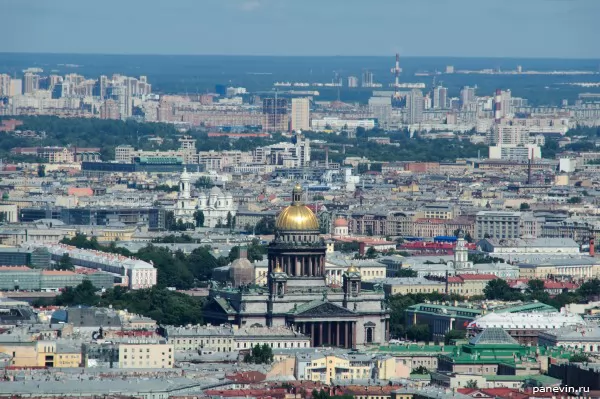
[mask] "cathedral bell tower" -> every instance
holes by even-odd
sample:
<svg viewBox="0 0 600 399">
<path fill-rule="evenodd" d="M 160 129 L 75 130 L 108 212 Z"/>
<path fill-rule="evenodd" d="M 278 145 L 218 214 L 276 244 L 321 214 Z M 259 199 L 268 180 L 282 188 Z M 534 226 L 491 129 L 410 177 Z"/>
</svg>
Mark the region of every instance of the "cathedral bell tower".
<svg viewBox="0 0 600 399">
<path fill-rule="evenodd" d="M 272 298 L 283 298 L 286 292 L 287 285 L 287 281 L 288 277 L 279 264 L 278 262 L 269 277 L 268 275 L 270 294 Z"/>
<path fill-rule="evenodd" d="M 360 295 L 361 283 L 361 274 L 358 268 L 352 265 L 346 270 L 343 275 L 344 306 L 344 307 L 349 308 L 349 304 L 354 301 Z"/>
</svg>

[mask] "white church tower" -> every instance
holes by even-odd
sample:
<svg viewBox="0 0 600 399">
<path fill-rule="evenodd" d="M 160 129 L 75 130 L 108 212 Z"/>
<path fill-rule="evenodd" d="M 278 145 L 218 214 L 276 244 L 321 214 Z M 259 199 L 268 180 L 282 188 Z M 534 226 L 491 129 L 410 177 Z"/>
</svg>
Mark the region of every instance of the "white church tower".
<svg viewBox="0 0 600 399">
<path fill-rule="evenodd" d="M 468 260 L 468 255 L 469 251 L 468 249 L 467 242 L 465 239 L 465 235 L 463 230 L 459 230 L 458 236 L 456 244 L 454 250 L 454 256 L 453 267 L 455 270 L 464 269 L 470 269 L 473 267 L 473 263 Z"/>
<path fill-rule="evenodd" d="M 174 212 L 175 221 L 179 221 L 181 219 L 183 223 L 195 225 L 194 214 L 196 209 L 197 201 L 191 197 L 190 177 L 185 167 L 180 177 L 179 186 L 179 193 Z"/>
</svg>

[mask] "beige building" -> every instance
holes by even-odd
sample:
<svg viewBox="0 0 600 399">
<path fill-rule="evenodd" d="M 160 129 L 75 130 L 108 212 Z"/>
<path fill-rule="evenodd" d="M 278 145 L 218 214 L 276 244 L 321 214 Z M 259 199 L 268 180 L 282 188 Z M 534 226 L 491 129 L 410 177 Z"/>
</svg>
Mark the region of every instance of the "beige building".
<svg viewBox="0 0 600 399">
<path fill-rule="evenodd" d="M 291 115 L 291 127 L 292 131 L 301 130 L 310 130 L 310 98 L 293 98 L 291 102 L 292 102 Z"/>
<path fill-rule="evenodd" d="M 490 274 L 463 274 L 449 277 L 448 278 L 448 293 L 460 295 L 466 297 L 479 296 L 484 295 L 484 289 L 490 281 L 498 278 L 497 276 Z"/>
<path fill-rule="evenodd" d="M 141 340 L 137 340 L 118 344 L 118 360 L 119 368 L 173 368 L 174 360 L 174 345 L 165 343 L 165 341 Z"/>
<path fill-rule="evenodd" d="M 175 351 L 184 351 L 211 350 L 217 352 L 231 352 L 248 350 L 257 345 L 268 345 L 274 349 L 289 349 L 310 347 L 310 337 L 294 331 L 284 326 L 274 327 L 255 327 L 237 328 L 221 326 L 194 326 L 173 328 L 168 331 L 170 342 L 174 345 Z"/>
</svg>

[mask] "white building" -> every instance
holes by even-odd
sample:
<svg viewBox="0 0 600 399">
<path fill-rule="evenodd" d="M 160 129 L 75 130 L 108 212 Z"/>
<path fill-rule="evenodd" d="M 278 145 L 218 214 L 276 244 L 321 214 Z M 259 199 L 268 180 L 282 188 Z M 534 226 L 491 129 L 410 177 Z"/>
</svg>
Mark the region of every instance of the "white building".
<svg viewBox="0 0 600 399">
<path fill-rule="evenodd" d="M 520 238 L 508 239 L 488 238 L 479 241 L 477 245 L 482 251 L 494 254 L 509 254 L 514 255 L 527 254 L 546 255 L 550 254 L 559 255 L 576 255 L 580 254 L 580 249 L 579 244 L 570 238 Z"/>
<path fill-rule="evenodd" d="M 185 168 L 180 177 L 178 198 L 175 206 L 173 210 L 175 220 L 177 221 L 181 220 L 185 224 L 190 224 L 195 225 L 194 214 L 196 210 L 197 201 L 191 197 L 190 176 Z"/>
<path fill-rule="evenodd" d="M 356 130 L 359 126 L 367 130 L 373 129 L 375 126 L 375 119 L 342 119 L 335 117 L 325 117 L 321 119 L 312 119 L 311 124 L 312 130 L 317 131 L 321 131 L 329 129 L 331 130 L 338 131 L 343 129 Z"/>
<path fill-rule="evenodd" d="M 291 102 L 292 102 L 291 113 L 291 127 L 292 131 L 301 130 L 310 130 L 310 102 L 309 98 L 293 98 Z"/>
<path fill-rule="evenodd" d="M 482 316 L 469 323 L 467 327 L 467 331 L 479 331 L 488 328 L 501 328 L 505 330 L 513 330 L 517 329 L 532 330 L 546 330 L 559 329 L 568 326 L 580 326 L 584 324 L 584 321 L 580 315 L 570 313 L 550 312 L 528 313 L 500 313 L 492 312 Z"/>
<path fill-rule="evenodd" d="M 592 325 L 573 325 L 541 332 L 538 337 L 538 344 L 540 345 L 551 346 L 574 349 L 580 349 L 586 352 L 600 352 L 600 327 Z"/>
<path fill-rule="evenodd" d="M 511 145 L 501 145 L 489 146 L 489 158 L 522 162 L 526 162 L 531 159 L 532 160 L 541 159 L 541 150 L 539 146 L 534 144 L 518 145 L 509 144 Z"/>
<path fill-rule="evenodd" d="M 221 189 L 215 186 L 209 191 L 208 195 L 202 191 L 199 196 L 197 206 L 198 211 L 204 212 L 204 227 L 215 227 L 219 225 L 224 226 L 226 225 L 228 215 L 230 214 L 231 218 L 235 217 L 237 210 L 237 205 L 234 203 L 232 194 L 228 193 L 224 193 Z"/>
</svg>

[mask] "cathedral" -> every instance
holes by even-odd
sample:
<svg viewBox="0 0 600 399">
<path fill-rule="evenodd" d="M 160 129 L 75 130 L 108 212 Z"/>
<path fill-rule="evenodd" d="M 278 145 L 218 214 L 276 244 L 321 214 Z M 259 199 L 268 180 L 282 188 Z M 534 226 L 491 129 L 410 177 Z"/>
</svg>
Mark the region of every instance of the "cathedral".
<svg viewBox="0 0 600 399">
<path fill-rule="evenodd" d="M 190 176 L 185 168 L 180 177 L 178 198 L 173 208 L 174 216 L 176 221 L 182 220 L 183 224 L 196 224 L 194 215 L 197 211 L 201 211 L 204 215 L 204 223 L 203 227 L 216 227 L 227 223 L 228 213 L 234 218 L 237 212 L 237 207 L 230 193 L 225 193 L 219 188 L 215 186 L 210 190 L 208 195 L 202 191 L 196 199 L 191 196 Z"/>
<path fill-rule="evenodd" d="M 319 233 L 319 221 L 313 212 L 303 203 L 303 189 L 297 184 L 292 193 L 292 203 L 279 214 L 276 220 L 275 237 L 268 247 L 268 285 L 264 287 L 248 284 L 237 288 L 221 287 L 213 282 L 204 311 L 205 320 L 213 324 L 231 324 L 240 326 L 289 326 L 311 337 L 312 346 L 329 346 L 352 348 L 385 343 L 389 337 L 389 312 L 383 290 L 379 287 L 375 290 L 365 290 L 361 288 L 361 273 L 353 265 L 344 272 L 342 287 L 327 286 L 325 268 L 326 245 Z"/>
</svg>

